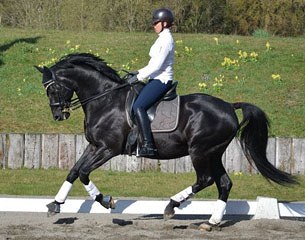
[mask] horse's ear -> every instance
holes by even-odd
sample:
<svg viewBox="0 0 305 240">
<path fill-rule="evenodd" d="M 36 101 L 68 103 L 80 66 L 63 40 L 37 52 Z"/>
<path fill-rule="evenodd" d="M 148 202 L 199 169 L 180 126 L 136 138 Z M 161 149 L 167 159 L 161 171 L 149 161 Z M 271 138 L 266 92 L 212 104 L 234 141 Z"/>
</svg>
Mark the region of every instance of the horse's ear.
<svg viewBox="0 0 305 240">
<path fill-rule="evenodd" d="M 43 74 L 43 78 L 42 82 L 45 83 L 53 79 L 53 74 L 51 70 L 47 67 L 46 66 L 40 67 L 38 66 L 34 66 L 37 70 Z"/>
<path fill-rule="evenodd" d="M 34 66 L 39 72 L 43 73 L 44 71 L 45 70 L 41 67 L 34 65 Z"/>
<path fill-rule="evenodd" d="M 48 67 L 44 66 L 43 69 L 43 77 L 44 81 L 48 81 L 52 79 L 53 79 L 53 74 L 52 72 Z"/>
</svg>

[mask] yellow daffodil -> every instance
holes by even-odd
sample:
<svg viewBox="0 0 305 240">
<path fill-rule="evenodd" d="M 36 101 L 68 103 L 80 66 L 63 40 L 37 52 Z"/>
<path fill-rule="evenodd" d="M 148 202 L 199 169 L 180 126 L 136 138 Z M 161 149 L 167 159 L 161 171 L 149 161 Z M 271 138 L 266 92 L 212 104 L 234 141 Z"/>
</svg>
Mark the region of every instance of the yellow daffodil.
<svg viewBox="0 0 305 240">
<path fill-rule="evenodd" d="M 273 80 L 281 80 L 281 78 L 280 74 L 272 74 L 271 76 Z"/>
<path fill-rule="evenodd" d="M 266 46 L 267 51 L 269 51 L 271 49 L 269 41 L 268 43 L 267 41 Z"/>
<path fill-rule="evenodd" d="M 251 52 L 250 55 L 250 57 L 255 58 L 259 57 L 258 56 L 258 53 L 254 52 Z"/>
<path fill-rule="evenodd" d="M 198 85 L 201 91 L 202 90 L 207 89 L 207 84 L 202 82 L 198 84 Z"/>
</svg>

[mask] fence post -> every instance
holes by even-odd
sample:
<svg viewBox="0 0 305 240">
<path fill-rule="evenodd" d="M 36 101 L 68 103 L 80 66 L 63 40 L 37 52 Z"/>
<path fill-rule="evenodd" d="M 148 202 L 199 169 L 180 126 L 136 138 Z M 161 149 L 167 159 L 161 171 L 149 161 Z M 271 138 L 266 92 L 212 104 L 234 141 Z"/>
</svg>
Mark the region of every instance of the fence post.
<svg viewBox="0 0 305 240">
<path fill-rule="evenodd" d="M 250 170 L 250 165 L 247 160 L 243 153 L 238 139 L 234 138 L 226 150 L 225 157 L 226 155 L 225 163 L 226 163 L 225 167 L 226 169 L 229 173 L 236 172 L 244 171 L 245 172 L 249 172 Z"/>
<path fill-rule="evenodd" d="M 123 157 L 125 159 L 126 163 L 126 171 L 129 172 L 139 172 L 141 169 L 141 158 L 138 158 L 134 156 L 130 156 L 126 155 L 125 156 L 121 155 L 121 157 Z"/>
<path fill-rule="evenodd" d="M 46 169 L 54 167 L 58 167 L 58 140 L 59 138 L 57 134 L 43 134 L 42 137 L 42 156 L 41 167 Z"/>
<path fill-rule="evenodd" d="M 5 169 L 7 166 L 7 149 L 6 138 L 6 134 L 0 134 L 0 169 Z"/>
<path fill-rule="evenodd" d="M 174 173 L 175 173 L 175 165 L 176 159 L 171 159 L 173 160 L 160 160 L 160 168 L 161 172 Z"/>
<path fill-rule="evenodd" d="M 32 168 L 36 169 L 40 168 L 41 158 L 41 135 L 37 134 L 25 134 L 25 142 L 24 147 L 25 145 L 24 162 L 24 167 L 28 168 Z"/>
<path fill-rule="evenodd" d="M 127 165 L 126 160 L 123 159 L 123 155 L 119 155 L 115 157 L 110 160 L 111 162 L 110 167 L 111 165 L 111 170 L 114 171 L 126 171 Z"/>
<path fill-rule="evenodd" d="M 146 171 L 157 171 L 161 170 L 159 168 L 159 161 L 154 159 L 152 159 L 142 157 L 138 159 L 141 159 L 141 170 Z"/>
<path fill-rule="evenodd" d="M 269 161 L 272 165 L 276 166 L 276 139 L 274 138 L 270 138 L 268 139 L 267 152 L 267 157 Z"/>
<path fill-rule="evenodd" d="M 292 139 L 290 138 L 276 138 L 276 167 L 280 169 L 289 173 L 291 172 L 291 157 Z"/>
<path fill-rule="evenodd" d="M 76 148 L 75 147 L 76 143 L 75 142 L 75 135 L 69 134 L 61 134 L 60 133 L 58 142 L 59 150 L 59 164 L 58 164 L 60 169 L 71 169 L 75 163 Z"/>
<path fill-rule="evenodd" d="M 292 161 L 293 163 L 292 174 L 305 174 L 305 139 L 293 139 L 292 142 Z"/>
<path fill-rule="evenodd" d="M 7 163 L 8 168 L 10 168 L 14 169 L 23 167 L 24 161 L 24 135 L 22 134 L 9 134 L 7 135 L 8 151 L 8 165 Z"/>
</svg>

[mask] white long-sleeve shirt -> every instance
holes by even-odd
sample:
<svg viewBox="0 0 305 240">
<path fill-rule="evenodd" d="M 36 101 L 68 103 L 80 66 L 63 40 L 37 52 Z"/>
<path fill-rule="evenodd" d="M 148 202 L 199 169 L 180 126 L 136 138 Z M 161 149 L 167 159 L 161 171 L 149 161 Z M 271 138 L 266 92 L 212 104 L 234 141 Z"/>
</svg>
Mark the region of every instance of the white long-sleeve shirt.
<svg viewBox="0 0 305 240">
<path fill-rule="evenodd" d="M 174 41 L 171 34 L 170 30 L 168 28 L 164 28 L 162 32 L 158 34 L 159 36 L 155 42 L 150 49 L 149 56 L 150 56 L 150 60 L 147 66 L 137 71 L 140 73 L 137 76 L 138 80 L 142 81 L 147 78 L 152 79 L 158 79 L 162 82 L 166 84 L 168 81 L 173 80 L 173 74 L 174 52 Z"/>
</svg>

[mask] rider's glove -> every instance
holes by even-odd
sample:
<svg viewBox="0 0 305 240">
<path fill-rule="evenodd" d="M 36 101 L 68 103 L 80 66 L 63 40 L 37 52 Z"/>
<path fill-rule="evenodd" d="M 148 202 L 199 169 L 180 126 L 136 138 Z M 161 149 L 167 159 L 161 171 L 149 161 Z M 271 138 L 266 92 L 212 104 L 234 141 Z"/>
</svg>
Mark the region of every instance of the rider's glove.
<svg viewBox="0 0 305 240">
<path fill-rule="evenodd" d="M 138 73 L 138 71 L 133 71 L 135 72 L 130 72 L 129 75 L 130 75 L 127 80 L 129 84 L 132 84 L 138 81 L 137 75 Z"/>
</svg>

